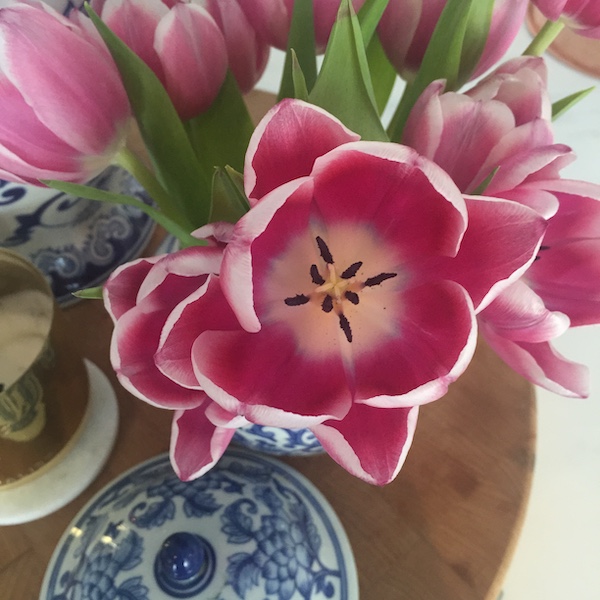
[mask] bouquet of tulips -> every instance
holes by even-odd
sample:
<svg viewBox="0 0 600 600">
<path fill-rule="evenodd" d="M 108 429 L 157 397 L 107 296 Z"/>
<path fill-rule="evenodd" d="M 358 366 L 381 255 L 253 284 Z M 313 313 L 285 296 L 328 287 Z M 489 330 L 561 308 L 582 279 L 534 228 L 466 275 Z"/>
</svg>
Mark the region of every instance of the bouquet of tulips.
<svg viewBox="0 0 600 600">
<path fill-rule="evenodd" d="M 565 395 L 587 395 L 587 369 L 558 355 L 551 341 L 570 327 L 600 322 L 600 186 L 561 178 L 561 169 L 574 159 L 571 149 L 553 138 L 552 121 L 583 97 L 584 91 L 550 102 L 543 51 L 564 24 L 586 35 L 600 37 L 599 2 L 536 0 L 549 22 L 520 57 L 503 58 L 525 18 L 526 0 L 101 0 L 64 16 L 36 0 L 2 1 L 0 7 L 0 176 L 103 201 L 138 205 L 180 241 L 178 252 L 128 262 L 113 273 L 101 292 L 115 323 L 110 359 L 121 383 L 138 398 L 174 412 L 170 458 L 184 481 L 200 476 L 216 464 L 238 427 L 251 423 L 286 428 L 309 428 L 334 460 L 364 481 L 383 485 L 397 476 L 412 441 L 420 405 L 439 399 L 467 367 L 481 336 L 509 366 L 536 384 Z M 271 46 L 287 51 L 278 100 L 255 128 L 241 94 L 253 88 L 264 69 Z M 88 187 L 85 182 L 113 162 L 127 168 L 145 187 L 154 205 Z M 406 83 L 395 107 L 388 102 L 399 75 Z M 386 106 L 392 116 L 386 124 L 381 116 Z"/>
</svg>

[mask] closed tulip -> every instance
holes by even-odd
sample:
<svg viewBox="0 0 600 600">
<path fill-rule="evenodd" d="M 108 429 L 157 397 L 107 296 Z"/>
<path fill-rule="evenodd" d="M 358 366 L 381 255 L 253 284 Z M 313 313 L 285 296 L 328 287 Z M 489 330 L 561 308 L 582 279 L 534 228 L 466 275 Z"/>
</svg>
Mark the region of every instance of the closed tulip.
<svg viewBox="0 0 600 600">
<path fill-rule="evenodd" d="M 294 3 L 294 0 L 238 0 L 252 25 L 269 44 L 282 50 L 286 50 Z M 322 53 L 325 48 L 340 5 L 340 0 L 313 0 L 315 35 L 317 50 Z M 353 0 L 352 4 L 355 10 L 359 10 L 366 0 Z"/>
<path fill-rule="evenodd" d="M 165 87 L 178 113 L 183 120 L 187 120 L 205 111 L 215 99 L 225 78 L 227 67 L 227 51 L 223 34 L 207 10 L 198 4 L 178 2 L 164 2 L 160 0 L 105 0 L 99 5 L 94 5 L 103 20 L 154 72 Z"/>
<path fill-rule="evenodd" d="M 262 74 L 266 66 L 270 49 L 267 43 L 260 37 L 255 29 L 250 24 L 240 5 L 239 0 L 196 0 L 208 10 L 217 23 L 223 34 L 227 48 L 229 66 L 242 92 L 245 93 L 251 90 Z"/>
<path fill-rule="evenodd" d="M 23 183 L 39 183 L 39 179 L 59 179 L 75 182 L 85 182 L 107 167 L 124 143 L 130 117 L 130 107 L 117 70 L 106 48 L 92 30 L 71 22 L 43 3 L 31 2 L 5 2 L 0 9 L 0 103 L 2 114 L 0 125 L 0 178 Z"/>
<path fill-rule="evenodd" d="M 554 21 L 561 19 L 566 25 L 581 35 L 592 38 L 600 39 L 600 2 L 597 0 L 533 0 L 533 4 L 542 12 L 547 19 Z"/>
<path fill-rule="evenodd" d="M 409 2 L 402 0 L 391 0 L 379 24 L 378 33 L 388 58 L 403 77 L 409 80 L 413 77 L 420 65 L 434 30 L 446 3 L 445 0 L 413 0 Z M 483 53 L 473 75 L 479 75 L 495 64 L 503 56 L 514 39 L 523 22 L 528 0 L 496 0 L 489 34 Z"/>
</svg>

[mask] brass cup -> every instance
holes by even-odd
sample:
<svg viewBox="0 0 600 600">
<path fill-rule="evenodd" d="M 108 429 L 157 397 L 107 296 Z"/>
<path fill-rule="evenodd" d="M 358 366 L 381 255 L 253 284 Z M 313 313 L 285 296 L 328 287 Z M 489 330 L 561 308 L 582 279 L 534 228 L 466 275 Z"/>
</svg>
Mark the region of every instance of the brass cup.
<svg viewBox="0 0 600 600">
<path fill-rule="evenodd" d="M 61 455 L 76 438 L 87 409 L 89 386 L 86 368 L 66 329 L 64 315 L 56 304 L 50 288 L 41 272 L 23 257 L 7 249 L 0 249 L 0 490 L 23 483 L 36 476 Z"/>
</svg>

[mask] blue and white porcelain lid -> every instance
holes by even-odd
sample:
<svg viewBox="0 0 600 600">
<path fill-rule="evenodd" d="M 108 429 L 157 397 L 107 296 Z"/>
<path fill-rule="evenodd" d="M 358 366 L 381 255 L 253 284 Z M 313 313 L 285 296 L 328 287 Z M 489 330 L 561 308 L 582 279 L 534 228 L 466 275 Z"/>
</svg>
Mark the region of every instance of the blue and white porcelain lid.
<svg viewBox="0 0 600 600">
<path fill-rule="evenodd" d="M 230 448 L 216 466 L 204 476 L 191 482 L 181 482 L 174 473 L 166 454 L 145 462 L 122 475 L 96 495 L 77 515 L 61 539 L 50 561 L 41 590 L 40 600 L 75 600 L 121 598 L 132 600 L 169 600 L 173 598 L 194 598 L 203 600 L 358 600 L 359 593 L 355 561 L 345 532 L 338 518 L 324 496 L 302 475 L 282 462 L 244 449 Z"/>
</svg>

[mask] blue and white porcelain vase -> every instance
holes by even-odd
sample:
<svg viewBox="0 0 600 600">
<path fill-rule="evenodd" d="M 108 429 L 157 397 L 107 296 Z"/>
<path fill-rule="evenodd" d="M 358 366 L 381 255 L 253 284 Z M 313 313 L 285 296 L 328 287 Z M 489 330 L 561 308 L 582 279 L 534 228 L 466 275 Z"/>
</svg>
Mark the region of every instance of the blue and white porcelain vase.
<svg viewBox="0 0 600 600">
<path fill-rule="evenodd" d="M 146 245 L 154 228 L 154 222 L 139 210 L 128 206 L 107 204 L 68 195 L 56 190 L 0 180 L 0 246 L 11 249 L 26 257 L 46 275 L 57 301 L 65 306 L 76 300 L 72 292 L 101 284 L 117 266 L 137 257 Z M 105 190 L 127 194 L 147 201 L 144 190 L 134 178 L 118 167 L 109 167 L 89 183 L 95 187 Z"/>
</svg>

